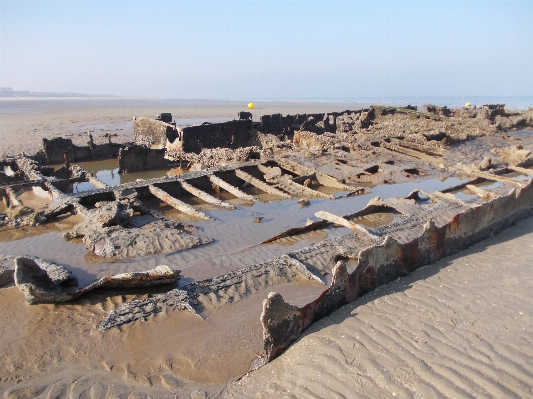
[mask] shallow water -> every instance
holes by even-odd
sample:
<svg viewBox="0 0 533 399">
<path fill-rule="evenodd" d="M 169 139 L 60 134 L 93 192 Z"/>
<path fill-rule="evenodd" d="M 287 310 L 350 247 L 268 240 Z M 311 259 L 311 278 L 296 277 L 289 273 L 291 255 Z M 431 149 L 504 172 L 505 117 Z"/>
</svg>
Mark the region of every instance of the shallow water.
<svg viewBox="0 0 533 399">
<path fill-rule="evenodd" d="M 83 244 L 70 242 L 63 239 L 60 233 L 50 232 L 40 235 L 0 243 L 0 253 L 8 255 L 32 255 L 56 262 L 73 271 L 78 277 L 82 284 L 107 275 L 131 271 L 147 270 L 159 265 L 167 265 L 172 268 L 182 270 L 182 285 L 194 280 L 204 280 L 240 268 L 263 262 L 288 252 L 294 251 L 324 239 L 346 234 L 351 231 L 345 228 L 335 227 L 316 231 L 268 244 L 258 244 L 290 227 L 303 227 L 308 219 L 315 220 L 314 214 L 318 211 L 326 211 L 339 215 L 351 214 L 363 209 L 372 198 L 379 196 L 383 199 L 394 197 L 406 197 L 412 190 L 439 191 L 456 185 L 466 181 L 455 178 L 449 178 L 443 181 L 436 179 L 429 179 L 420 182 L 378 186 L 372 189 L 372 193 L 360 196 L 332 200 L 312 199 L 309 206 L 303 208 L 294 200 L 281 200 L 277 202 L 255 203 L 248 207 L 239 206 L 234 210 L 205 210 L 215 221 L 187 221 L 199 228 L 197 234 L 213 238 L 214 242 L 207 245 L 175 253 L 163 254 L 113 262 L 97 259 L 87 255 L 88 251 Z M 259 216 L 263 217 L 262 223 L 255 223 L 254 218 Z"/>
<path fill-rule="evenodd" d="M 99 180 L 109 186 L 115 186 L 136 181 L 140 179 L 145 180 L 167 176 L 173 176 L 185 173 L 187 170 L 179 168 L 168 168 L 145 171 L 133 172 L 129 172 L 125 174 L 119 173 L 118 159 L 102 160 L 72 163 L 80 166 L 89 172 Z M 76 183 L 69 188 L 68 193 L 72 193 L 89 191 L 96 188 L 86 181 L 80 183 Z M 56 169 L 64 165 L 63 164 L 49 165 Z"/>
</svg>

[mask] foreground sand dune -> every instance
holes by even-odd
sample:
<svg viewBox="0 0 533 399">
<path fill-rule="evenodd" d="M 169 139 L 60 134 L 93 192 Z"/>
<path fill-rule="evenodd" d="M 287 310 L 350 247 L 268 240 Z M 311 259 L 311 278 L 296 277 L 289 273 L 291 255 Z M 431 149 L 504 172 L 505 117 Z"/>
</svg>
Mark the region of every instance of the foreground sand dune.
<svg viewBox="0 0 533 399">
<path fill-rule="evenodd" d="M 266 366 L 246 376 L 227 389 L 225 396 L 241 398 L 322 398 L 457 397 L 488 398 L 533 397 L 533 286 L 531 262 L 533 258 L 533 219 L 528 219 L 509 229 L 458 254 L 438 261 L 361 298 L 315 324 L 282 356 Z"/>
</svg>

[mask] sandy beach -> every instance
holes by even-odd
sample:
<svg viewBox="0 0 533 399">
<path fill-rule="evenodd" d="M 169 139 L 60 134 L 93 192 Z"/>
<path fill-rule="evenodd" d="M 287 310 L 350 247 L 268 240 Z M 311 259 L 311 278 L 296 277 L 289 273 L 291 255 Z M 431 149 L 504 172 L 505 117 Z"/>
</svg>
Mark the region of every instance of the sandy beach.
<svg viewBox="0 0 533 399">
<path fill-rule="evenodd" d="M 141 297 L 125 293 L 100 292 L 67 305 L 43 305 L 28 307 L 15 286 L 0 290 L 1 302 L 7 305 L 1 314 L 0 327 L 2 358 L 0 387 L 5 398 L 90 397 L 116 397 L 121 394 L 134 394 L 138 397 L 167 398 L 177 397 L 284 398 L 377 397 L 530 397 L 533 393 L 533 352 L 531 348 L 533 331 L 533 308 L 530 260 L 533 256 L 533 222 L 529 219 L 456 255 L 441 260 L 362 297 L 315 324 L 280 358 L 234 382 L 245 371 L 239 365 L 249 363 L 254 359 L 254 352 L 241 340 L 261 333 L 250 319 L 251 331 L 233 329 L 239 320 L 226 321 L 223 309 L 206 321 L 184 312 L 176 312 L 104 333 L 93 328 L 105 312 L 126 301 Z M 261 303 L 242 301 L 239 306 L 245 320 Z M 290 300 L 290 293 L 279 286 L 275 288 Z M 212 323 L 211 333 L 205 334 L 205 323 Z"/>
<path fill-rule="evenodd" d="M 121 143 L 132 139 L 133 133 L 132 118 L 141 116 L 153 118 L 162 112 L 171 112 L 178 125 L 200 123 L 204 121 L 220 121 L 236 119 L 238 112 L 248 110 L 246 101 L 218 100 L 165 100 L 103 99 L 43 99 L 21 98 L 0 98 L 0 154 L 15 155 L 20 153 L 33 154 L 42 147 L 42 138 L 63 137 L 72 139 L 76 145 L 87 145 L 87 131 L 91 131 L 96 143 L 106 140 L 103 136 L 107 134 L 118 135 L 112 137 L 113 142 Z M 260 115 L 277 113 L 288 114 L 340 111 L 347 109 L 359 109 L 369 104 L 324 102 L 324 103 L 270 101 L 266 102 L 257 102 L 252 112 L 256 121 Z"/>
<path fill-rule="evenodd" d="M 287 398 L 416 397 L 533 397 L 533 305 L 530 261 L 533 257 L 533 219 L 527 219 L 490 239 L 393 282 L 349 304 L 312 326 L 288 351 L 268 365 L 246 375 L 252 364 L 263 353 L 261 326 L 258 319 L 264 298 L 275 289 L 257 287 L 256 294 L 239 302 L 214 304 L 199 317 L 188 312 L 164 310 L 158 316 L 103 332 L 95 328 L 110 311 L 128 301 L 146 298 L 168 288 L 154 288 L 141 294 L 134 291 L 96 291 L 67 304 L 28 306 L 15 285 L 0 289 L 0 353 L 0 397 L 15 398 L 92 397 L 164 398 L 187 397 Z M 218 242 L 204 248 L 108 263 L 88 258 L 84 244 L 65 241 L 60 234 L 79 221 L 74 215 L 44 226 L 0 232 L 0 255 L 19 255 L 27 253 L 70 266 L 84 283 L 111 273 L 147 270 L 163 263 L 183 271 L 184 282 L 202 280 L 261 261 L 343 232 L 342 228 L 261 247 L 257 243 L 306 218 L 295 201 L 281 201 L 270 204 L 259 204 L 230 212 L 218 211 L 217 222 L 199 223 L 202 233 L 215 238 Z M 153 117 L 161 112 L 171 112 L 178 125 L 232 119 L 247 106 L 244 102 L 226 101 L 39 99 L 1 99 L 0 104 L 0 152 L 11 155 L 23 152 L 31 155 L 41 148 L 42 137 L 71 137 L 75 144 L 85 144 L 90 130 L 97 142 L 112 133 L 115 143 L 132 140 L 132 115 Z M 362 108 L 363 104 L 286 102 L 257 103 L 252 115 L 310 113 Z M 367 196 L 355 197 L 340 204 L 330 201 L 319 208 L 345 214 L 378 195 L 386 197 L 407 195 L 414 187 L 407 185 L 391 190 L 386 184 Z M 274 287 L 289 303 L 302 306 L 320 294 L 325 287 L 303 283 L 295 291 L 293 283 Z M 253 211 L 266 216 L 260 230 L 250 219 Z M 434 190 L 453 183 L 433 179 Z M 239 225 L 242 237 L 228 235 Z M 267 223 L 276 215 L 281 220 L 276 224 Z M 311 215 L 316 210 L 313 203 L 306 211 Z"/>
</svg>

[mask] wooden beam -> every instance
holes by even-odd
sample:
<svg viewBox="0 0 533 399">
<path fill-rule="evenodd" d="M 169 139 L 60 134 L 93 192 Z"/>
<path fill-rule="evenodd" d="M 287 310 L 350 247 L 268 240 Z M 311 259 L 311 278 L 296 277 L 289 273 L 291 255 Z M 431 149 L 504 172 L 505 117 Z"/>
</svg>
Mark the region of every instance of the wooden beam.
<svg viewBox="0 0 533 399">
<path fill-rule="evenodd" d="M 457 198 L 454 194 L 450 193 L 443 193 L 439 191 L 431 192 L 431 193 L 420 190 L 419 191 L 419 192 L 429 197 L 430 198 L 434 198 L 438 200 L 443 200 L 445 201 L 457 203 L 461 205 L 466 206 L 470 206 L 463 201 Z"/>
<path fill-rule="evenodd" d="M 313 169 L 302 165 L 294 161 L 286 159 L 276 159 L 276 161 L 282 168 L 287 170 L 300 176 L 310 175 L 314 174 L 319 184 L 329 187 L 337 188 L 343 191 L 353 191 L 359 187 L 349 186 L 340 182 L 335 178 L 333 177 Z"/>
<path fill-rule="evenodd" d="M 95 177 L 91 175 L 88 175 L 87 178 L 88 182 L 96 188 L 99 189 L 104 188 L 108 188 L 108 185 L 104 183 Z"/>
<path fill-rule="evenodd" d="M 391 139 L 391 142 L 400 146 L 424 152 L 424 153 L 432 155 L 441 156 L 443 155 L 443 148 L 439 147 L 426 145 L 397 139 Z"/>
</svg>

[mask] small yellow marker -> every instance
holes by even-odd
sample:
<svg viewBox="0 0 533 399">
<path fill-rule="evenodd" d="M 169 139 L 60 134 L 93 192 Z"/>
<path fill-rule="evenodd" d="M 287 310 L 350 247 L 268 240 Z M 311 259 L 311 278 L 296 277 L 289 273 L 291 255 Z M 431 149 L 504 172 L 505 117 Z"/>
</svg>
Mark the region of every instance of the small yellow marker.
<svg viewBox="0 0 533 399">
<path fill-rule="evenodd" d="M 249 109 L 253 109 L 255 105 L 254 103 L 249 103 L 248 106 Z"/>
<path fill-rule="evenodd" d="M 471 103 L 467 102 L 465 105 L 465 107 L 470 107 L 471 105 Z"/>
</svg>

